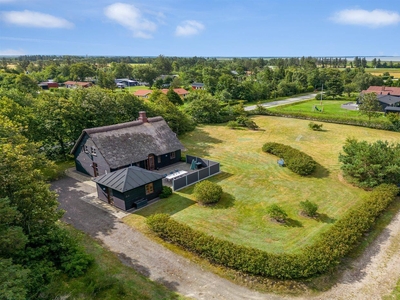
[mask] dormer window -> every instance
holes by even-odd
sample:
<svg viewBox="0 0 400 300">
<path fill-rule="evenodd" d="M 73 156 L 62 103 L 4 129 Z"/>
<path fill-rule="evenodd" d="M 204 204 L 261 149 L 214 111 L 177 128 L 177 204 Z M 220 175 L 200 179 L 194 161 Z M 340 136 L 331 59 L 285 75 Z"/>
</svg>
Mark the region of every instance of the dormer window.
<svg viewBox="0 0 400 300">
<path fill-rule="evenodd" d="M 95 156 L 97 155 L 96 150 L 96 148 L 95 147 L 91 147 L 91 154 Z"/>
</svg>

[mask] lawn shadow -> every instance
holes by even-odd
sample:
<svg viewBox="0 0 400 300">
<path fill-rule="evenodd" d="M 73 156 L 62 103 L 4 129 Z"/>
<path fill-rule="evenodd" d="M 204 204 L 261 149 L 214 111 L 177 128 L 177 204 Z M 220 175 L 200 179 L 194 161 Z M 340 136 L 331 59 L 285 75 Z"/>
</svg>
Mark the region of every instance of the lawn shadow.
<svg viewBox="0 0 400 300">
<path fill-rule="evenodd" d="M 195 130 L 191 132 L 185 134 L 180 137 L 185 140 L 186 140 L 188 145 L 188 150 L 184 153 L 193 154 L 199 157 L 206 157 L 210 155 L 209 150 L 215 147 L 212 145 L 222 143 L 222 140 L 212 137 L 211 137 L 209 133 L 203 130 L 201 126 L 197 126 Z"/>
<path fill-rule="evenodd" d="M 214 205 L 210 206 L 210 208 L 215 209 L 224 209 L 229 208 L 233 206 L 235 201 L 235 197 L 229 193 L 223 192 L 223 194 L 219 202 L 218 202 Z"/>
<path fill-rule="evenodd" d="M 316 217 L 314 218 L 319 222 L 321 222 L 331 224 L 335 222 L 337 220 L 334 218 L 332 218 L 327 215 L 328 214 L 322 213 L 318 213 Z"/>
<path fill-rule="evenodd" d="M 160 199 L 155 203 L 151 205 L 145 207 L 136 212 L 133 212 L 133 214 L 139 215 L 147 218 L 148 216 L 159 213 L 164 213 L 169 215 L 173 215 L 187 208 L 192 205 L 196 204 L 196 202 L 186 197 L 179 195 L 175 193 L 174 195 L 169 198 L 165 199 Z"/>
<path fill-rule="evenodd" d="M 300 221 L 289 218 L 288 217 L 285 221 L 285 223 L 283 225 L 286 227 L 303 227 L 303 225 Z"/>
<path fill-rule="evenodd" d="M 318 163 L 317 163 L 315 171 L 309 176 L 316 178 L 325 178 L 329 176 L 330 172 L 328 169 Z"/>
</svg>

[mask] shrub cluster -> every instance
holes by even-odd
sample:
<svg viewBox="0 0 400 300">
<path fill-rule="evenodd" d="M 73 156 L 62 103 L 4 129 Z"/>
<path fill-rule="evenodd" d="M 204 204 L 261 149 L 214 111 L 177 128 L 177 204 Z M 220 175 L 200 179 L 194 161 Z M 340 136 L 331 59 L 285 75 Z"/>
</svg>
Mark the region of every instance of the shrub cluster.
<svg viewBox="0 0 400 300">
<path fill-rule="evenodd" d="M 315 131 L 321 131 L 323 126 L 323 124 L 319 124 L 312 122 L 311 121 L 308 125 L 310 129 L 314 130 Z"/>
<path fill-rule="evenodd" d="M 229 121 L 227 124 L 227 127 L 232 129 L 236 129 L 240 127 L 245 127 L 253 130 L 257 130 L 259 127 L 254 121 L 244 116 L 240 116 L 236 118 L 236 120 Z"/>
<path fill-rule="evenodd" d="M 262 151 L 273 154 L 284 159 L 286 166 L 292 171 L 302 176 L 309 175 L 314 172 L 317 165 L 313 158 L 306 154 L 298 150 L 286 145 L 272 142 L 268 142 L 262 146 Z"/>
<path fill-rule="evenodd" d="M 302 212 L 306 215 L 310 217 L 314 217 L 317 215 L 318 205 L 315 203 L 308 200 L 304 201 L 302 201 L 300 202 L 300 206 L 302 210 Z"/>
<path fill-rule="evenodd" d="M 276 204 L 273 204 L 267 208 L 267 212 L 270 217 L 275 220 L 279 222 L 285 222 L 287 218 L 287 214 L 281 207 Z"/>
<path fill-rule="evenodd" d="M 221 186 L 217 185 L 217 184 L 207 180 L 205 180 L 196 184 L 194 188 L 194 194 L 195 198 L 199 203 L 204 204 L 210 204 L 215 203 L 219 201 L 222 195 L 223 191 Z"/>
<path fill-rule="evenodd" d="M 303 252 L 296 254 L 273 254 L 261 250 L 239 245 L 214 237 L 193 229 L 172 219 L 166 214 L 151 215 L 146 222 L 152 230 L 160 237 L 172 243 L 177 244 L 190 251 L 214 263 L 220 264 L 246 273 L 283 279 L 307 278 L 326 272 L 339 264 L 341 259 L 355 247 L 365 232 L 370 229 L 375 220 L 388 206 L 396 197 L 399 189 L 393 185 L 381 185 L 374 190 L 362 201 L 352 209 L 341 219 L 331 226 L 312 246 L 306 247 Z"/>
<path fill-rule="evenodd" d="M 172 195 L 173 192 L 171 187 L 165 186 L 164 185 L 162 191 L 159 196 L 161 198 L 167 198 Z"/>
</svg>

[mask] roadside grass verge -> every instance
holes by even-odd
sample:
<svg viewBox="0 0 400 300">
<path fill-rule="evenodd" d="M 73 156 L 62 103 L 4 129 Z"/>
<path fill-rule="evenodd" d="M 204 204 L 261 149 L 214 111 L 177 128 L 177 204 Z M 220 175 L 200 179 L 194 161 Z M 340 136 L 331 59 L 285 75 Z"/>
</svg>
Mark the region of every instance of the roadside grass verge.
<svg viewBox="0 0 400 300">
<path fill-rule="evenodd" d="M 365 192 L 346 183 L 341 177 L 338 155 L 347 137 L 359 137 L 371 141 L 379 139 L 394 141 L 400 137 L 398 133 L 379 131 L 367 128 L 324 123 L 325 132 L 315 132 L 308 129 L 308 121 L 301 120 L 259 116 L 252 119 L 262 128 L 258 131 L 239 131 L 231 130 L 222 125 L 200 126 L 194 131 L 182 137 L 181 140 L 189 153 L 221 162 L 222 173 L 210 179 L 222 186 L 224 193 L 220 202 L 213 207 L 204 207 L 197 205 L 192 194 L 194 188 L 190 187 L 173 194 L 170 198 L 164 199 L 125 218 L 127 223 L 142 230 L 146 227 L 144 219 L 155 213 L 167 213 L 178 221 L 189 225 L 193 228 L 235 243 L 277 253 L 295 253 L 307 245 L 311 245 L 318 235 L 328 229 L 341 215 L 355 204 Z M 274 156 L 262 152 L 261 148 L 264 142 L 272 141 L 290 145 L 310 155 L 320 165 L 312 176 L 303 177 L 295 174 L 286 168 L 279 167 Z M 269 221 L 266 211 L 267 206 L 275 203 L 280 204 L 293 222 L 284 226 Z M 314 202 L 319 206 L 320 219 L 311 219 L 299 215 L 299 202 L 306 200 Z"/>
<path fill-rule="evenodd" d="M 47 292 L 47 298 L 52 299 L 122 299 L 150 299 L 187 299 L 182 296 L 169 290 L 161 284 L 152 281 L 121 262 L 117 255 L 106 249 L 95 240 L 89 236 L 77 230 L 70 226 L 62 224 L 69 230 L 72 235 L 82 243 L 86 251 L 95 258 L 95 262 L 88 270 L 86 274 L 77 278 L 69 278 L 65 276 L 61 276 L 55 279 L 50 285 Z"/>
<path fill-rule="evenodd" d="M 268 111 L 290 117 L 308 118 L 315 120 L 331 120 L 333 123 L 338 122 L 348 123 L 355 122 L 358 124 L 365 124 L 365 126 L 371 125 L 371 127 L 375 125 L 383 128 L 390 127 L 391 125 L 390 121 L 385 117 L 383 112 L 379 117 L 371 119 L 371 123 L 366 115 L 361 115 L 359 111 L 348 110 L 341 108 L 341 105 L 353 101 L 349 100 L 322 100 L 322 106 L 320 100 L 309 100 L 305 101 L 276 107 L 268 108 Z M 314 110 L 315 105 L 320 111 Z"/>
</svg>

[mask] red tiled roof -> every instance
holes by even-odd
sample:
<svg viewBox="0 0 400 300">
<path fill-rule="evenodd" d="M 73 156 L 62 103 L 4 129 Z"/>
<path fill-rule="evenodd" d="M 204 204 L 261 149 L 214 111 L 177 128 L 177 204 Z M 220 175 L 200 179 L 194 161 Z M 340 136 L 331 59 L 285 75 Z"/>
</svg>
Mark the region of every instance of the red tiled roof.
<svg viewBox="0 0 400 300">
<path fill-rule="evenodd" d="M 366 90 L 364 90 L 360 93 L 375 93 L 378 95 L 388 95 L 388 94 L 396 96 L 400 96 L 400 87 L 395 87 L 377 86 L 371 86 Z"/>
<path fill-rule="evenodd" d="M 137 96 L 142 97 L 152 93 L 152 90 L 138 90 L 134 92 L 134 95 Z"/>
<path fill-rule="evenodd" d="M 188 94 L 188 91 L 182 88 L 176 88 L 174 89 L 173 89 L 178 95 L 183 96 Z M 169 89 L 162 89 L 161 91 L 165 94 L 167 94 L 168 90 Z"/>
</svg>

